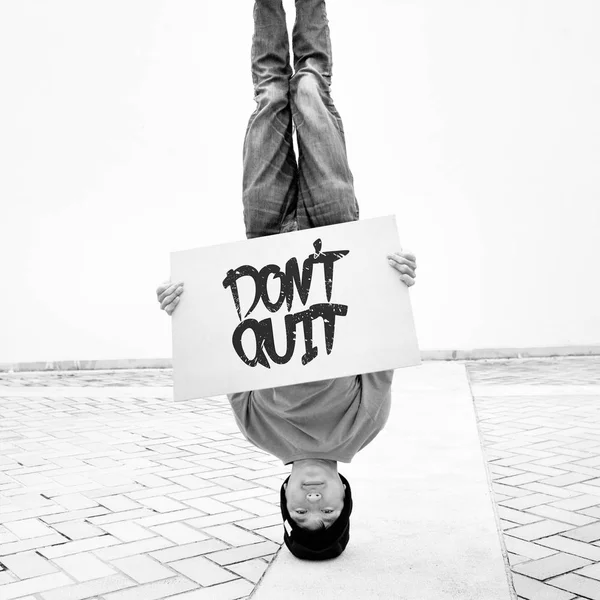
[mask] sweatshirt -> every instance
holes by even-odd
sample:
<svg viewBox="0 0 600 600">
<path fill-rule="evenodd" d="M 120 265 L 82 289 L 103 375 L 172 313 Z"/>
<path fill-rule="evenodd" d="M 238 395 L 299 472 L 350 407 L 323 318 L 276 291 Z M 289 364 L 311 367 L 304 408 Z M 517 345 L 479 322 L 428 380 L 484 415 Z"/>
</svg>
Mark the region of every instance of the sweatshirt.
<svg viewBox="0 0 600 600">
<path fill-rule="evenodd" d="M 248 441 L 278 458 L 285 464 L 308 458 L 319 458 L 349 463 L 357 452 L 371 442 L 384 427 L 390 412 L 393 370 L 378 372 L 227 395 L 238 426 Z"/>
</svg>

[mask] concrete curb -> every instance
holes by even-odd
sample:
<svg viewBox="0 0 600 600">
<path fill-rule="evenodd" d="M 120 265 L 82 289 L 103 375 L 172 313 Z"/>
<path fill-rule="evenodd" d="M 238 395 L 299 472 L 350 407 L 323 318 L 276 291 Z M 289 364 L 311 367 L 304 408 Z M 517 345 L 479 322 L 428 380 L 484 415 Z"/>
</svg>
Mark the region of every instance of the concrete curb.
<svg viewBox="0 0 600 600">
<path fill-rule="evenodd" d="M 571 346 L 549 347 L 471 349 L 442 350 L 425 350 L 420 353 L 423 361 L 499 360 L 506 359 L 519 359 L 553 357 L 593 356 L 600 355 L 600 345 L 588 345 L 584 346 Z M 172 368 L 172 358 L 112 359 L 45 361 L 0 363 L 0 372 L 58 371 L 91 370 L 140 369 L 157 369 Z"/>
</svg>

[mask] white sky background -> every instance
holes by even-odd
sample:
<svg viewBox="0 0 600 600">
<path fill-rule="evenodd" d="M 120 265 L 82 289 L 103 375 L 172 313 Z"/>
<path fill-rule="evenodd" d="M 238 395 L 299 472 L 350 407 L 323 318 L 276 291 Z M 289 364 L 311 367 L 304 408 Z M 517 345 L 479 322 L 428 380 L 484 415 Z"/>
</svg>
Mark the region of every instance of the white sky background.
<svg viewBox="0 0 600 600">
<path fill-rule="evenodd" d="M 411 294 L 422 349 L 600 344 L 600 286 L 598 282 L 600 207 L 600 4 L 593 0 L 414 1 L 390 0 L 328 0 L 334 55 L 333 97 L 343 118 L 362 219 L 396 213 L 403 245 L 417 253 L 419 278 Z M 153 290 L 169 273 L 169 251 L 244 239 L 241 196 L 242 141 L 253 105 L 250 69 L 252 1 L 81 0 L 22 1 L 0 3 L 0 259 L 3 292 L 0 296 L 0 362 L 72 359 L 165 357 L 171 354 L 169 319 L 158 309 Z M 292 19 L 293 2 L 284 2 Z"/>
</svg>

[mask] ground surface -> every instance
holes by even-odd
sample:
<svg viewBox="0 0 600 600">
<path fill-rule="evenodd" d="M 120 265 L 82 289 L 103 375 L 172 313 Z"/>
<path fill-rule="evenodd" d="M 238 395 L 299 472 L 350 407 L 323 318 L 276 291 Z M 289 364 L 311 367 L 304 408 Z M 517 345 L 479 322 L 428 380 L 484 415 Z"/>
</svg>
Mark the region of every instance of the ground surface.
<svg viewBox="0 0 600 600">
<path fill-rule="evenodd" d="M 51 600 L 148 600 L 166 598 L 181 600 L 232 600 L 249 596 L 280 546 L 282 536 L 277 493 L 288 468 L 248 444 L 238 431 L 224 397 L 175 404 L 170 397 L 170 370 L 129 371 L 0 374 L 1 445 L 0 472 L 0 597 Z M 519 597 L 529 600 L 600 600 L 600 357 L 466 363 L 487 467 L 493 482 L 493 497 L 511 567 L 512 578 Z"/>
</svg>

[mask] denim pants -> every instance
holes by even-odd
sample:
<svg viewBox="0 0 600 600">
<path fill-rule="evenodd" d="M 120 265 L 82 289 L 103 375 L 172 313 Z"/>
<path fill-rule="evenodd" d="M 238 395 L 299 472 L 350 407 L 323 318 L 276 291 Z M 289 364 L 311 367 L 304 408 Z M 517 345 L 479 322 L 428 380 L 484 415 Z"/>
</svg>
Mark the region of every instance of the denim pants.
<svg viewBox="0 0 600 600">
<path fill-rule="evenodd" d="M 256 107 L 249 121 L 243 146 L 243 200 L 246 235 L 250 238 L 352 221 L 359 219 L 359 208 L 354 192 L 353 178 L 348 165 L 343 125 L 330 94 L 332 55 L 325 0 L 296 0 L 296 19 L 292 35 L 294 68 L 292 73 L 288 35 L 282 0 L 256 0 L 254 8 L 254 33 L 252 43 L 252 70 Z M 296 160 L 293 143 L 293 125 L 296 129 L 299 156 Z"/>
</svg>

